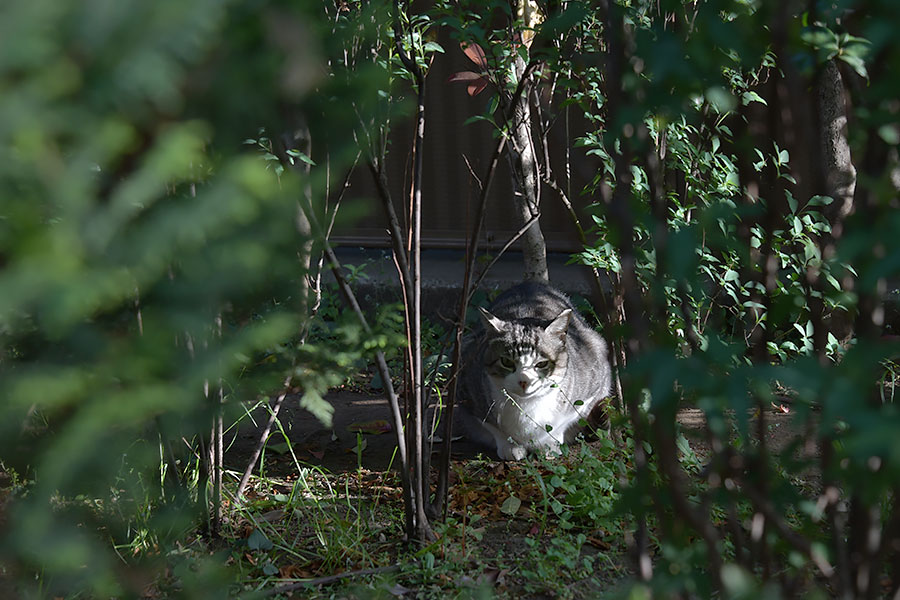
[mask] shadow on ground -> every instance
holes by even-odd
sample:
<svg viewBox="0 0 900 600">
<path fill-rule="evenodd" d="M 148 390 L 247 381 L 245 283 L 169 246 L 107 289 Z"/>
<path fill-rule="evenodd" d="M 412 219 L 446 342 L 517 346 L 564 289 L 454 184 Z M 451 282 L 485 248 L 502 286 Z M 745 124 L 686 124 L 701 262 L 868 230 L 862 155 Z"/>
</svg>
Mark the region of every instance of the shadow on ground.
<svg viewBox="0 0 900 600">
<path fill-rule="evenodd" d="M 361 466 L 369 471 L 384 471 L 398 463 L 396 455 L 397 437 L 392 426 L 388 401 L 383 395 L 340 390 L 328 394 L 326 398 L 334 408 L 332 427 L 326 427 L 308 411 L 300 407 L 299 396 L 289 396 L 285 401 L 280 414 L 281 425 L 298 461 L 311 466 L 322 467 L 332 472 L 345 472 Z M 243 419 L 225 455 L 226 468 L 243 472 L 268 418 L 265 408 L 261 407 L 251 413 L 252 419 Z M 294 472 L 294 463 L 283 434 L 274 426 L 263 456 L 263 473 L 281 476 Z M 797 433 L 791 422 L 791 414 L 774 405 L 767 413 L 768 442 L 776 449 L 782 448 Z M 691 445 L 702 458 L 708 451 L 703 413 L 697 409 L 686 409 L 679 412 L 678 419 Z M 453 442 L 452 455 L 454 459 L 474 458 L 484 449 L 464 440 Z M 432 450 L 436 462 L 441 443 L 434 443 Z"/>
</svg>

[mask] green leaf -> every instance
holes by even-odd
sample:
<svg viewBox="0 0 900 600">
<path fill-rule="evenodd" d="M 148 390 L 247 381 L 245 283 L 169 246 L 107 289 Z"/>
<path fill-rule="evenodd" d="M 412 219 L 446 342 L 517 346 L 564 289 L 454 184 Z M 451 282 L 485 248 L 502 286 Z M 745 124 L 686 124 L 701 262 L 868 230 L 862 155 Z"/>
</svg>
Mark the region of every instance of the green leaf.
<svg viewBox="0 0 900 600">
<path fill-rule="evenodd" d="M 504 514 L 511 516 L 515 515 L 519 510 L 521 506 L 521 500 L 514 495 L 510 495 L 503 503 L 500 508 L 500 511 Z"/>
<path fill-rule="evenodd" d="M 890 145 L 896 145 L 900 144 L 900 130 L 895 124 L 884 124 L 878 130 L 878 134 L 884 142 Z"/>
<path fill-rule="evenodd" d="M 273 544 L 259 528 L 253 530 L 253 531 L 247 539 L 247 545 L 250 550 L 258 550 L 267 551 L 273 548 Z"/>
<path fill-rule="evenodd" d="M 311 166 L 316 166 L 316 163 L 306 154 L 297 150 L 288 151 L 289 155 L 301 161 L 302 162 Z"/>
<path fill-rule="evenodd" d="M 742 104 L 746 106 L 753 102 L 757 102 L 767 106 L 765 99 L 756 92 L 752 91 L 747 91 L 742 94 Z"/>
<path fill-rule="evenodd" d="M 721 576 L 723 587 L 727 592 L 729 597 L 751 597 L 755 592 L 758 593 L 755 587 L 755 580 L 752 575 L 740 566 L 732 563 L 724 565 L 721 569 Z"/>
<path fill-rule="evenodd" d="M 792 194 L 787 193 L 787 199 L 790 211 L 791 214 L 795 214 L 798 207 L 798 201 L 794 198 Z"/>
<path fill-rule="evenodd" d="M 809 201 L 807 202 L 807 206 L 826 206 L 832 204 L 834 199 L 829 196 L 816 195 L 816 196 L 811 197 Z"/>
<path fill-rule="evenodd" d="M 496 127 L 496 123 L 492 117 L 484 115 L 475 115 L 470 117 L 464 121 L 464 125 L 467 125 L 481 121 L 485 121 Z"/>
<path fill-rule="evenodd" d="M 290 446 L 285 442 L 279 442 L 277 443 L 271 443 L 266 445 L 266 450 L 273 452 L 276 454 L 281 455 L 287 454 L 290 450 Z"/>
<path fill-rule="evenodd" d="M 301 398 L 300 405 L 311 413 L 326 427 L 331 427 L 334 409 L 332 405 L 324 399 L 318 391 L 314 389 L 307 389 Z"/>
<path fill-rule="evenodd" d="M 716 86 L 707 89 L 705 95 L 707 100 L 714 109 L 719 113 L 725 113 L 734 109 L 737 104 L 737 100 L 731 92 L 723 87 Z"/>
</svg>

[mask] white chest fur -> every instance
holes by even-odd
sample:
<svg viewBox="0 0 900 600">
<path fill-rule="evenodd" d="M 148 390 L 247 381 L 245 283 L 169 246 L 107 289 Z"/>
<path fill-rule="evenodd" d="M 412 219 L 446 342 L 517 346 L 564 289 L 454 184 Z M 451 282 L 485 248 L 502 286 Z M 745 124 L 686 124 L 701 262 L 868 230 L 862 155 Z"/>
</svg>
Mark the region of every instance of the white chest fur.
<svg viewBox="0 0 900 600">
<path fill-rule="evenodd" d="M 529 448 L 548 447 L 555 447 L 564 442 L 565 431 L 573 421 L 573 412 L 563 410 L 559 387 L 550 382 L 526 395 L 514 391 L 498 382 L 493 382 L 493 393 L 494 407 L 492 415 L 498 429 L 520 444 Z"/>
</svg>

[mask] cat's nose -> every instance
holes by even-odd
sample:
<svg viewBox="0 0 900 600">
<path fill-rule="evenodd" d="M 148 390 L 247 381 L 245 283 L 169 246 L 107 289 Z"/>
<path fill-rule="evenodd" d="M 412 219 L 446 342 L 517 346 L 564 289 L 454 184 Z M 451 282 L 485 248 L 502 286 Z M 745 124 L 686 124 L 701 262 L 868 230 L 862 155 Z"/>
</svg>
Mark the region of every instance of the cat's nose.
<svg viewBox="0 0 900 600">
<path fill-rule="evenodd" d="M 528 381 L 522 380 L 520 380 L 519 383 L 520 387 L 522 388 L 523 392 L 526 391 L 526 390 L 528 386 Z"/>
</svg>

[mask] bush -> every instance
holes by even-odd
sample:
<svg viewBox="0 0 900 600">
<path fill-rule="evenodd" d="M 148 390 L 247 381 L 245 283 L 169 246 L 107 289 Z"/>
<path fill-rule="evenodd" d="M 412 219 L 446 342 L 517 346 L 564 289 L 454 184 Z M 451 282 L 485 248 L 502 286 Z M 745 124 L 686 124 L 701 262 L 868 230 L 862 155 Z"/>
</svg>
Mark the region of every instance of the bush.
<svg viewBox="0 0 900 600">
<path fill-rule="evenodd" d="M 3 577 L 20 582 L 19 594 L 56 595 L 85 591 L 96 597 L 140 594 L 152 580 L 154 562 L 165 561 L 175 542 L 202 519 L 207 504 L 202 441 L 194 455 L 171 451 L 208 438 L 210 426 L 227 398 L 229 410 L 281 384 L 288 369 L 258 368 L 267 354 L 298 336 L 302 317 L 299 283 L 305 275 L 295 257 L 305 241 L 294 225 L 301 182 L 295 173 L 276 174 L 240 141 L 278 119 L 285 105 L 300 103 L 316 82 L 326 54 L 314 26 L 322 20 L 316 6 L 291 3 L 180 2 L 60 3 L 50 0 L 12 1 L 0 7 L 0 166 L 0 397 L 0 454 L 4 471 L 2 553 Z M 229 582 L 216 567 L 202 564 L 185 572 L 183 592 L 221 597 L 214 586 Z M 299 381 L 309 394 L 308 405 L 324 416 L 328 408 L 320 398 L 330 380 L 322 369 Z M 288 53 L 287 44 L 307 44 L 301 52 Z"/>
</svg>

